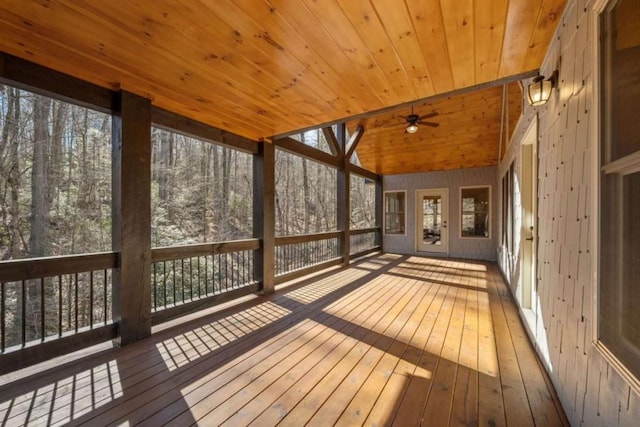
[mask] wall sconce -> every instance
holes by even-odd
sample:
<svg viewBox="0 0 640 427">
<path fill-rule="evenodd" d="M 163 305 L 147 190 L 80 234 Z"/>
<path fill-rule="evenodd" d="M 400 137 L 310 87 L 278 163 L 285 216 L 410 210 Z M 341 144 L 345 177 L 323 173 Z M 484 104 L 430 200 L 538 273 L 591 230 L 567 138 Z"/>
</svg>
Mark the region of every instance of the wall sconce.
<svg viewBox="0 0 640 427">
<path fill-rule="evenodd" d="M 546 104 L 550 97 L 552 88 L 556 86 L 557 80 L 558 72 L 557 70 L 545 81 L 544 76 L 540 75 L 534 78 L 532 82 L 529 85 L 527 91 L 527 96 L 529 104 L 533 106 L 538 106 Z"/>
</svg>

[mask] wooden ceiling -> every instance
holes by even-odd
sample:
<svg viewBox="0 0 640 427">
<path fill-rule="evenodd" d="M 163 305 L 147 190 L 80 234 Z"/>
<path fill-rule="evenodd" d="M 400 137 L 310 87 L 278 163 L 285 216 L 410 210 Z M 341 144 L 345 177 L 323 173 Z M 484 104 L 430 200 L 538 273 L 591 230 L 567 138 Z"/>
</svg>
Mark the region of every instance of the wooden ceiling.
<svg viewBox="0 0 640 427">
<path fill-rule="evenodd" d="M 55 0 L 5 0 L 0 3 L 0 50 L 108 88 L 121 88 L 151 98 L 156 106 L 256 140 L 393 106 L 535 70 L 540 65 L 567 0 L 446 0 L 139 0 L 135 1 Z"/>
<path fill-rule="evenodd" d="M 497 165 L 500 148 L 500 125 L 504 122 L 504 129 L 509 129 L 509 134 L 503 136 L 502 154 L 504 153 L 510 136 L 514 130 L 522 110 L 523 95 L 518 81 L 507 85 L 505 94 L 502 85 L 461 95 L 449 97 L 429 103 L 415 104 L 414 109 L 415 114 L 421 115 L 437 111 L 437 116 L 425 121 L 439 123 L 438 127 L 419 126 L 417 133 L 411 134 L 404 132 L 407 124 L 403 117 L 411 113 L 410 107 L 350 122 L 346 126 L 350 132 L 354 132 L 358 125 L 362 125 L 365 131 L 357 147 L 356 152 L 363 168 L 385 175 Z M 503 98 L 508 99 L 504 112 L 505 121 L 500 120 L 503 113 Z"/>
</svg>

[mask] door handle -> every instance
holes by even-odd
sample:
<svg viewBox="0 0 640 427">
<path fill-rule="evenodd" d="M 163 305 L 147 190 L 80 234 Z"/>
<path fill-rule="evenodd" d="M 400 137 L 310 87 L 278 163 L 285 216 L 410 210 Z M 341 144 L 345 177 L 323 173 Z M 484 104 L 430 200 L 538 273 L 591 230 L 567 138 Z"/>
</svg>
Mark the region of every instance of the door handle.
<svg viewBox="0 0 640 427">
<path fill-rule="evenodd" d="M 530 237 L 525 239 L 528 241 L 532 241 L 535 239 L 532 237 Z"/>
</svg>

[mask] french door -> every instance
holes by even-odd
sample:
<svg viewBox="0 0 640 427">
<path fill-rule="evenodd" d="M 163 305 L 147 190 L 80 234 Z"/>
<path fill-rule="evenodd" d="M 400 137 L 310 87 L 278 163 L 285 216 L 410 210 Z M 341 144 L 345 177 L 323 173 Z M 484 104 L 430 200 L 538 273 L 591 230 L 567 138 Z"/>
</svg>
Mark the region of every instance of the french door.
<svg viewBox="0 0 640 427">
<path fill-rule="evenodd" d="M 448 189 L 427 189 L 416 191 L 416 205 L 417 209 L 416 218 L 416 233 L 417 251 L 434 252 L 448 254 L 449 250 L 448 203 Z"/>
</svg>

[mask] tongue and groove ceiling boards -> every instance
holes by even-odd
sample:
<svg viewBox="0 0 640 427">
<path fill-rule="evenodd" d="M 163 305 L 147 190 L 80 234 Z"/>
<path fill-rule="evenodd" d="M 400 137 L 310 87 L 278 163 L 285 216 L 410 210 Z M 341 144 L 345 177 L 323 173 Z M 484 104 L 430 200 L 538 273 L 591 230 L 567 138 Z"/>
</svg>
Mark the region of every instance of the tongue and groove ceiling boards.
<svg viewBox="0 0 640 427">
<path fill-rule="evenodd" d="M 0 50 L 111 89 L 121 88 L 152 99 L 154 105 L 252 139 L 265 138 L 331 122 L 528 72 L 539 67 L 567 0 L 210 0 L 111 0 L 5 0 L 0 3 Z"/>
<path fill-rule="evenodd" d="M 434 111 L 439 114 L 426 121 L 438 123 L 438 127 L 433 127 L 418 125 L 418 131 L 413 134 L 405 133 L 406 123 L 401 116 L 411 113 L 409 107 L 346 123 L 348 130 L 353 133 L 360 124 L 366 129 L 357 147 L 356 153 L 363 168 L 385 175 L 488 166 L 497 165 L 499 150 L 504 154 L 510 137 L 515 128 L 522 110 L 523 97 L 519 82 L 513 82 L 507 85 L 506 94 L 501 85 L 425 103 L 415 104 L 414 109 L 416 115 L 423 115 Z M 504 119 L 501 118 L 503 111 L 503 97 L 508 100 L 504 107 Z M 500 149 L 501 125 L 503 130 L 502 135 L 502 149 Z"/>
</svg>

